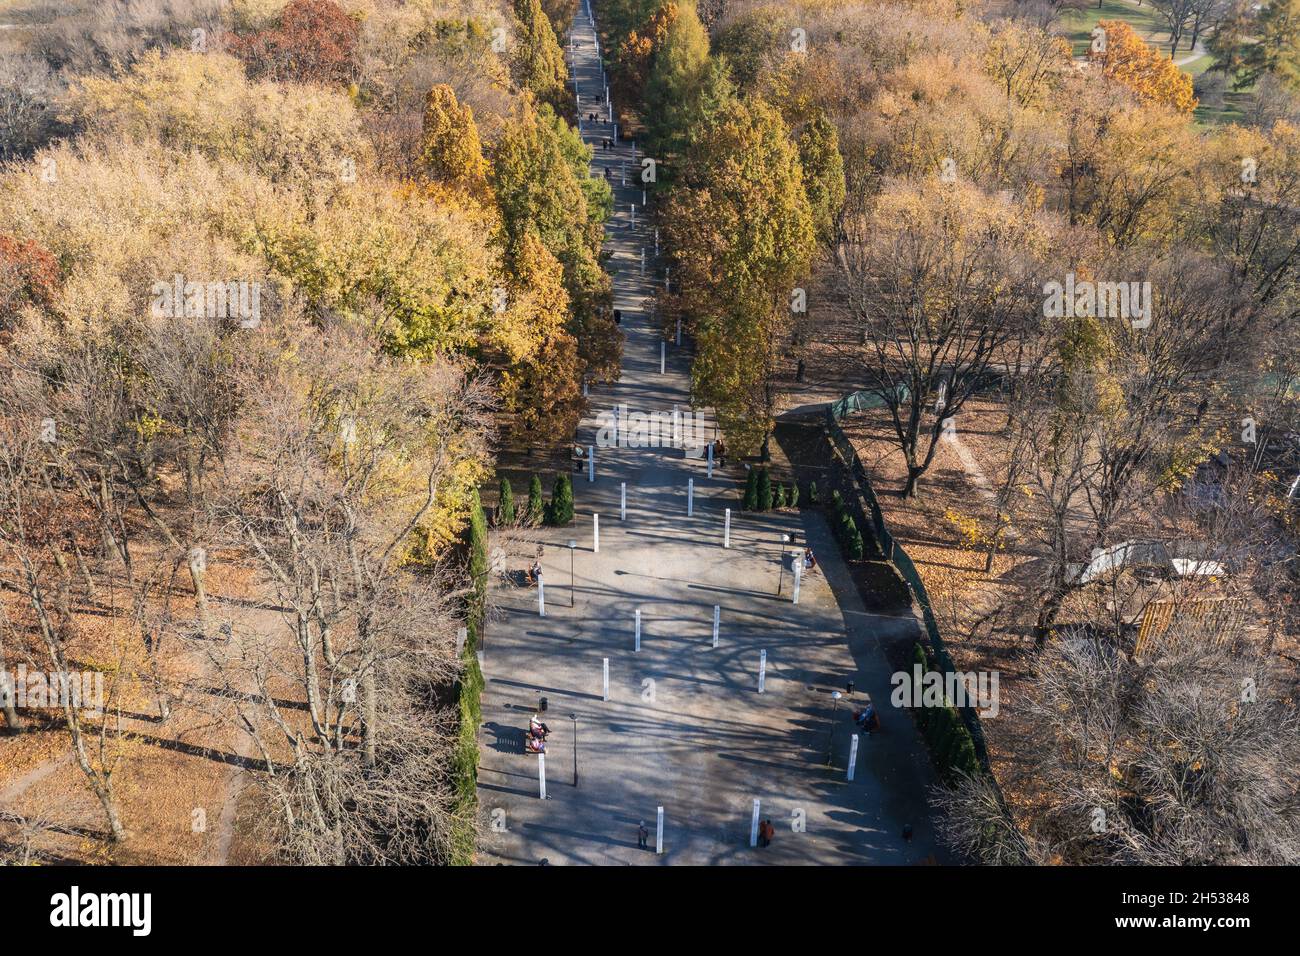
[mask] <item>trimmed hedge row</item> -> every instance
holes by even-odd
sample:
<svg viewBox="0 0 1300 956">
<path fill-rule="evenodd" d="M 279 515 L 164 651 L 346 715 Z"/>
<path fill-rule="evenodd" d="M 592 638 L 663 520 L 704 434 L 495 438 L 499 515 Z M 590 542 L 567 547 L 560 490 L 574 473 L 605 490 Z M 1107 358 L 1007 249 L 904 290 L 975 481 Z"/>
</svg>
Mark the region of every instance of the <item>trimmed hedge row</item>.
<svg viewBox="0 0 1300 956">
<path fill-rule="evenodd" d="M 949 701 L 943 707 L 927 707 L 921 705 L 922 686 L 914 686 L 912 690 L 913 714 L 941 777 L 949 781 L 962 774 L 975 777 L 982 772 L 973 737 L 958 711 Z M 914 645 L 913 664 L 919 664 L 922 676 L 931 671 L 924 649 L 919 642 Z M 935 671 L 942 677 L 943 671 Z"/>
<path fill-rule="evenodd" d="M 863 561 L 865 553 L 864 541 L 851 512 L 844 503 L 838 490 L 833 490 L 831 498 L 831 527 L 845 555 L 851 560 Z"/>
<path fill-rule="evenodd" d="M 463 669 L 457 689 L 459 720 L 457 739 L 453 749 L 452 774 L 456 797 L 452 841 L 453 865 L 472 865 L 476 846 L 478 744 L 477 729 L 482 718 L 481 699 L 484 683 L 476 652 L 484 620 L 488 569 L 488 528 L 479 493 L 475 490 L 472 496 L 469 525 L 466 532 L 471 589 L 465 608 L 466 639 L 461 657 Z M 503 491 L 508 491 L 508 484 L 503 483 Z"/>
</svg>

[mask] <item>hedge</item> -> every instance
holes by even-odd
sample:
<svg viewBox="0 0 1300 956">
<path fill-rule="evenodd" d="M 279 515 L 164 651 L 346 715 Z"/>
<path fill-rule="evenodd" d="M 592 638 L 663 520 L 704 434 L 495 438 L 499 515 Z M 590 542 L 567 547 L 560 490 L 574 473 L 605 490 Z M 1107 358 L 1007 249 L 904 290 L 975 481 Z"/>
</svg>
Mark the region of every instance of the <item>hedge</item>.
<svg viewBox="0 0 1300 956">
<path fill-rule="evenodd" d="M 921 705 L 922 686 L 913 686 L 913 715 L 930 752 L 938 773 L 948 782 L 963 774 L 973 777 L 980 775 L 981 769 L 973 738 L 961 716 L 950 701 L 941 707 L 926 707 Z M 913 661 L 920 665 L 922 676 L 931 671 L 923 647 L 918 643 L 914 645 Z"/>
<path fill-rule="evenodd" d="M 476 653 L 484 618 L 488 575 L 488 528 L 479 493 L 476 488 L 472 494 L 469 525 L 466 532 L 469 558 L 468 563 L 471 585 L 465 608 L 466 640 L 461 654 L 462 672 L 456 688 L 459 723 L 456 742 L 453 749 L 451 772 L 456 795 L 453 819 L 452 844 L 452 865 L 472 865 L 476 846 L 478 744 L 477 729 L 481 720 L 481 696 L 484 684 Z"/>
</svg>

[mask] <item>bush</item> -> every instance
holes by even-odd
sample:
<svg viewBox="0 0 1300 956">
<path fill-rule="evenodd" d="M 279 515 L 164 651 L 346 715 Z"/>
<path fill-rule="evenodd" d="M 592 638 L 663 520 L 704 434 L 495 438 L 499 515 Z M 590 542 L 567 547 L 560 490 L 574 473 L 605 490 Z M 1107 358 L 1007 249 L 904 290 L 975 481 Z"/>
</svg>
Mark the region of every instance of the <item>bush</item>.
<svg viewBox="0 0 1300 956">
<path fill-rule="evenodd" d="M 471 865 L 476 847 L 477 787 L 477 772 L 479 760 L 477 729 L 481 719 L 481 695 L 484 683 L 476 655 L 484 617 L 488 567 L 487 550 L 487 523 L 479 494 L 476 488 L 472 494 L 469 525 L 467 531 L 471 587 L 465 610 L 466 639 L 461 658 L 463 670 L 456 689 L 458 700 L 458 729 L 451 762 L 451 775 L 456 794 L 452 826 L 452 862 L 457 865 Z"/>
<path fill-rule="evenodd" d="M 547 523 L 553 526 L 562 527 L 571 523 L 574 517 L 574 503 L 572 485 L 568 475 L 561 473 L 556 478 L 554 485 Z"/>
<path fill-rule="evenodd" d="M 799 504 L 800 496 L 798 481 L 794 480 L 790 486 L 789 501 L 788 503 L 791 508 L 797 508 Z"/>
<path fill-rule="evenodd" d="M 745 489 L 742 501 L 742 509 L 748 511 L 753 511 L 757 510 L 758 498 L 758 480 L 757 469 L 751 467 L 748 471 Z"/>
<path fill-rule="evenodd" d="M 500 481 L 499 488 L 499 499 L 497 513 L 497 526 L 507 526 L 513 524 L 516 518 L 515 504 L 511 484 L 508 478 L 503 477 Z"/>
<path fill-rule="evenodd" d="M 768 470 L 764 468 L 760 470 L 758 477 L 758 510 L 763 511 L 771 511 L 773 503 L 773 492 Z"/>
<path fill-rule="evenodd" d="M 816 506 L 820 503 L 818 490 L 815 481 L 809 483 L 807 499 L 807 503 L 811 506 Z"/>
<path fill-rule="evenodd" d="M 913 713 L 939 775 L 949 782 L 960 775 L 977 776 L 981 770 L 973 738 L 960 713 L 950 704 L 940 707 L 921 707 L 921 686 L 913 687 Z M 930 671 L 923 647 L 918 643 L 914 645 L 913 662 L 921 665 L 922 676 Z"/>
<path fill-rule="evenodd" d="M 786 508 L 786 492 L 783 483 L 777 483 L 773 499 L 773 507 L 778 510 Z"/>
<path fill-rule="evenodd" d="M 864 541 L 861 534 L 851 516 L 848 521 L 851 529 L 851 535 L 847 549 L 849 558 L 856 561 L 860 561 L 864 559 L 865 552 Z"/>
<path fill-rule="evenodd" d="M 526 519 L 529 524 L 537 524 L 543 520 L 545 511 L 543 488 L 540 476 L 533 475 L 530 480 Z"/>
</svg>

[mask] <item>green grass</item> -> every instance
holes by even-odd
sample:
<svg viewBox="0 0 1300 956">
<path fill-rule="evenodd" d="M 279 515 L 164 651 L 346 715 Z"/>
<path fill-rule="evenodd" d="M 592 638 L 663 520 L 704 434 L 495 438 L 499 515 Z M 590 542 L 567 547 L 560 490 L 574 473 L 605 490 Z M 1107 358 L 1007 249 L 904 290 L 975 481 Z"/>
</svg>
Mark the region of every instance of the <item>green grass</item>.
<svg viewBox="0 0 1300 956">
<path fill-rule="evenodd" d="M 1091 32 L 1100 20 L 1122 20 L 1128 23 L 1140 37 L 1149 43 L 1155 43 L 1167 51 L 1168 43 L 1168 32 L 1158 20 L 1154 9 L 1148 0 L 1140 7 L 1123 0 L 1103 0 L 1100 7 L 1093 4 L 1084 9 L 1067 11 L 1059 20 L 1060 31 L 1071 44 L 1075 56 L 1086 56 L 1091 44 Z"/>
</svg>

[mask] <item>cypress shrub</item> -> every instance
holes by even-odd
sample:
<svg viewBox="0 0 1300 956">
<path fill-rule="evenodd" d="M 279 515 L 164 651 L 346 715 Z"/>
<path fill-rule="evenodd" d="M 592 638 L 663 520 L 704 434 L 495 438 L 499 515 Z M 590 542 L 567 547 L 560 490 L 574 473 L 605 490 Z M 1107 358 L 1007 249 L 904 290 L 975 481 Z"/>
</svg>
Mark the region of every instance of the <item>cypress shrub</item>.
<svg viewBox="0 0 1300 956">
<path fill-rule="evenodd" d="M 537 524 L 543 520 L 545 510 L 543 488 L 540 477 L 535 474 L 530 478 L 529 492 L 526 517 L 529 524 Z"/>
<path fill-rule="evenodd" d="M 810 506 L 816 506 L 820 503 L 818 490 L 815 481 L 809 482 L 807 501 Z"/>
<path fill-rule="evenodd" d="M 561 473 L 557 475 L 554 485 L 549 512 L 549 524 L 559 527 L 566 526 L 572 522 L 574 515 L 574 503 L 572 486 L 568 474 Z"/>
<path fill-rule="evenodd" d="M 760 471 L 758 478 L 758 510 L 763 511 L 771 511 L 773 503 L 773 492 L 768 470 L 765 468 Z"/>
<path fill-rule="evenodd" d="M 790 487 L 789 506 L 792 508 L 797 508 L 799 504 L 800 495 L 798 482 L 796 478 L 792 483 Z"/>
<path fill-rule="evenodd" d="M 749 511 L 753 511 L 757 510 L 758 498 L 758 480 L 757 469 L 751 467 L 748 471 L 742 505 L 743 510 Z"/>
<path fill-rule="evenodd" d="M 497 515 L 497 526 L 507 526 L 513 524 L 516 518 L 516 512 L 514 498 L 511 484 L 508 478 L 502 476 L 499 486 L 499 501 Z"/>
<path fill-rule="evenodd" d="M 853 519 L 849 517 L 849 525 L 852 533 L 849 544 L 849 557 L 853 560 L 860 561 L 864 559 L 865 551 L 864 540 Z"/>
<path fill-rule="evenodd" d="M 775 488 L 773 499 L 773 507 L 779 510 L 786 507 L 786 493 L 784 483 L 778 483 Z"/>
</svg>

